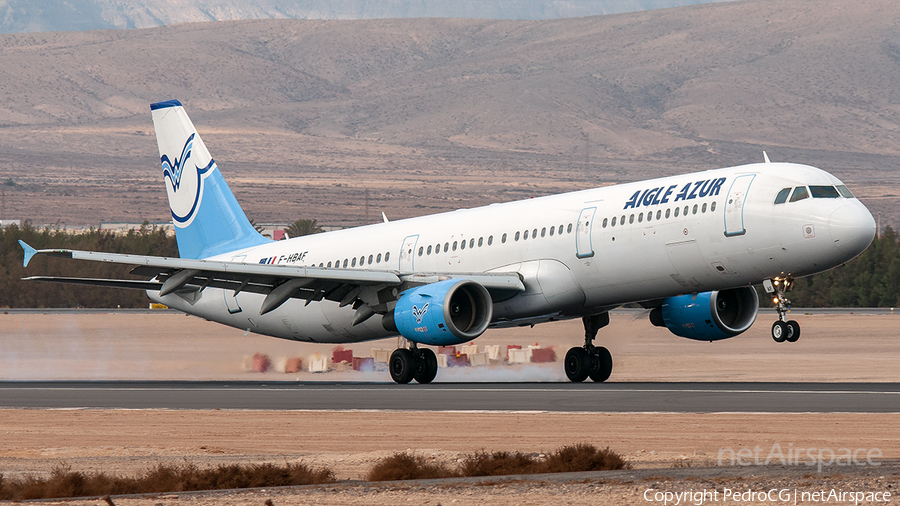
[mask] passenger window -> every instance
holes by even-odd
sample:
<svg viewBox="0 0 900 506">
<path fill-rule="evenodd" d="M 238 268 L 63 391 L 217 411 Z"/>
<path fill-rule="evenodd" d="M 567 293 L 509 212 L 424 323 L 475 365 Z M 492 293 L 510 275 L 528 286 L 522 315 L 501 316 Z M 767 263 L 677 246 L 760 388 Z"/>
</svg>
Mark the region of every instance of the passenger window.
<svg viewBox="0 0 900 506">
<path fill-rule="evenodd" d="M 481 247 L 482 247 L 483 243 L 483 239 L 481 236 L 478 240 L 478 246 Z"/>
<path fill-rule="evenodd" d="M 692 214 L 697 214 L 698 210 L 698 205 L 696 204 L 693 205 Z"/>
<path fill-rule="evenodd" d="M 541 230 L 541 237 L 545 237 L 546 235 L 546 227 L 543 227 Z"/>
<path fill-rule="evenodd" d="M 504 245 L 507 239 L 507 234 L 505 233 L 503 233 L 501 237 L 501 243 Z"/>
<path fill-rule="evenodd" d="M 347 268 L 348 266 L 348 259 L 344 259 L 343 262 L 343 268 Z M 421 254 L 421 249 L 420 251 L 420 256 Z"/>
<path fill-rule="evenodd" d="M 623 215 L 620 218 L 620 225 L 624 226 L 625 225 L 626 217 L 627 216 Z"/>
<path fill-rule="evenodd" d="M 710 208 L 710 212 L 714 212 L 716 209 L 716 201 L 712 202 Z"/>
<path fill-rule="evenodd" d="M 473 237 L 469 242 L 469 247 L 470 249 L 474 247 L 474 244 L 475 240 Z"/>
<path fill-rule="evenodd" d="M 685 206 L 683 209 L 683 215 L 687 216 L 688 215 L 689 207 L 690 206 Z"/>
<path fill-rule="evenodd" d="M 662 211 L 660 210 L 658 210 L 656 214 L 656 220 L 660 220 L 661 218 Z"/>
<path fill-rule="evenodd" d="M 572 224 L 570 224 L 572 223 L 568 224 L 567 229 L 567 233 L 571 233 L 572 231 Z"/>
<path fill-rule="evenodd" d="M 555 232 L 555 227 L 551 227 L 550 226 L 549 233 L 551 237 L 554 236 Z"/>
<path fill-rule="evenodd" d="M 388 262 L 390 257 L 390 252 L 386 252 L 388 253 L 385 253 L 384 260 L 386 262 Z"/>
<path fill-rule="evenodd" d="M 526 230 L 523 235 L 523 240 L 527 240 L 529 237 L 529 232 L 530 231 Z"/>
<path fill-rule="evenodd" d="M 789 202 L 794 202 L 808 198 L 808 193 L 806 187 L 800 186 L 795 188 Z"/>
<path fill-rule="evenodd" d="M 432 253 L 432 247 L 433 246 L 429 245 L 426 253 L 427 255 L 431 255 Z"/>
<path fill-rule="evenodd" d="M 467 243 L 467 241 L 466 240 L 462 240 L 460 244 L 460 249 L 462 250 L 466 249 Z"/>
<path fill-rule="evenodd" d="M 563 234 L 564 227 L 563 225 L 559 225 L 558 230 L 558 234 L 561 235 Z"/>
<path fill-rule="evenodd" d="M 631 214 L 629 218 L 629 224 L 633 224 L 635 219 L 635 215 L 633 214 Z"/>
<path fill-rule="evenodd" d="M 457 250 L 458 245 L 458 241 L 454 241 L 452 245 L 452 250 L 455 251 Z"/>
<path fill-rule="evenodd" d="M 489 247 L 490 245 L 491 247 L 493 240 L 493 236 L 489 236 L 487 243 Z"/>
<path fill-rule="evenodd" d="M 707 208 L 707 203 L 703 203 L 701 208 L 701 212 L 704 213 L 706 212 Z"/>
<path fill-rule="evenodd" d="M 373 255 L 369 255 L 368 259 L 367 264 L 371 265 L 373 263 L 374 257 Z"/>
<path fill-rule="evenodd" d="M 376 257 L 376 263 L 381 263 L 382 259 L 382 255 L 380 252 Z"/>
<path fill-rule="evenodd" d="M 785 203 L 791 191 L 791 187 L 780 190 L 775 199 L 774 204 L 776 205 Z"/>
<path fill-rule="evenodd" d="M 330 268 L 332 267 L 332 263 L 330 260 L 327 264 L 327 267 Z"/>
<path fill-rule="evenodd" d="M 537 238 L 537 229 L 535 228 L 532 232 L 532 238 Z"/>
<path fill-rule="evenodd" d="M 616 226 L 617 218 L 618 217 L 613 217 L 611 224 L 612 227 L 614 227 Z"/>
<path fill-rule="evenodd" d="M 353 257 L 351 263 L 351 267 L 355 267 L 356 265 L 356 257 Z"/>
<path fill-rule="evenodd" d="M 444 244 L 443 252 L 445 252 L 445 253 L 450 251 L 450 246 L 449 242 L 448 242 Z"/>
<path fill-rule="evenodd" d="M 680 213 L 680 208 L 678 207 L 676 207 L 674 211 L 674 217 L 678 217 Z"/>
<path fill-rule="evenodd" d="M 639 213 L 638 216 L 638 221 L 640 224 L 643 220 L 643 213 Z"/>
<path fill-rule="evenodd" d="M 435 247 L 435 252 L 436 254 L 441 252 L 441 245 L 439 244 L 438 243 Z"/>
<path fill-rule="evenodd" d="M 604 218 L 602 223 L 602 227 L 605 228 L 607 228 L 608 222 L 608 218 Z M 552 232 L 551 230 L 551 234 L 552 236 Z"/>
<path fill-rule="evenodd" d="M 816 186 L 810 185 L 809 188 L 812 198 L 839 198 L 839 194 L 837 190 L 832 186 Z"/>
<path fill-rule="evenodd" d="M 514 238 L 515 241 L 519 241 L 520 237 L 520 232 L 517 231 Z"/>
<path fill-rule="evenodd" d="M 363 266 L 365 261 L 365 257 L 363 256 L 362 255 L 359 259 L 359 265 L 362 266 Z"/>
<path fill-rule="evenodd" d="M 667 220 L 670 216 L 670 210 L 671 209 L 667 208 L 665 213 L 665 217 Z"/>
<path fill-rule="evenodd" d="M 836 187 L 841 196 L 845 198 L 854 198 L 853 194 L 850 191 L 845 185 L 839 185 Z"/>
<path fill-rule="evenodd" d="M 424 248 L 422 247 L 420 247 L 418 251 L 418 256 L 422 256 L 424 252 Z"/>
</svg>

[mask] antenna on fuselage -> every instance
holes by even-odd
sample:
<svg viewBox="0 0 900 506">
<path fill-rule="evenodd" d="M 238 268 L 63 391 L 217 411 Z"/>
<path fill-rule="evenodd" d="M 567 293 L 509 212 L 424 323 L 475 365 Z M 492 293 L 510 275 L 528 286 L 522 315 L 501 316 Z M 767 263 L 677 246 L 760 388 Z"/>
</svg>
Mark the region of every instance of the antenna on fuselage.
<svg viewBox="0 0 900 506">
<path fill-rule="evenodd" d="M 764 163 L 768 164 L 771 163 L 767 154 L 766 151 L 763 151 Z"/>
</svg>

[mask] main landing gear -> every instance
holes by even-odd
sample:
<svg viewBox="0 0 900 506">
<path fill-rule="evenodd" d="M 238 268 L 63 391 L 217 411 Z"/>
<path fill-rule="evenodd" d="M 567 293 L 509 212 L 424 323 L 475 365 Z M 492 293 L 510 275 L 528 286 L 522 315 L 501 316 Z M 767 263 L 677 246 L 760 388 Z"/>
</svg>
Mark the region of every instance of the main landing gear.
<svg viewBox="0 0 900 506">
<path fill-rule="evenodd" d="M 790 301 L 786 298 L 785 294 L 792 286 L 793 278 L 776 278 L 771 280 L 765 280 L 763 283 L 766 292 L 772 295 L 778 314 L 778 320 L 773 323 L 771 333 L 773 340 L 780 343 L 785 341 L 790 342 L 796 342 L 800 336 L 800 327 L 798 322 L 794 320 L 786 320 L 786 314 L 790 308 Z"/>
<path fill-rule="evenodd" d="M 418 349 L 416 343 L 412 343 L 409 349 L 404 348 L 400 348 L 394 351 L 390 357 L 389 366 L 391 376 L 394 381 L 399 384 L 406 384 L 414 379 L 421 384 L 426 384 L 432 382 L 436 376 L 438 369 L 437 357 L 431 349 Z"/>
<path fill-rule="evenodd" d="M 609 324 L 609 316 L 607 312 L 602 314 L 586 316 L 582 318 L 585 330 L 585 342 L 583 346 L 571 348 L 567 353 L 565 359 L 565 372 L 571 382 L 582 382 L 589 377 L 596 382 L 604 382 L 610 377 L 613 365 L 610 352 L 604 347 L 594 347 L 593 341 L 597 334 L 599 329 Z"/>
</svg>

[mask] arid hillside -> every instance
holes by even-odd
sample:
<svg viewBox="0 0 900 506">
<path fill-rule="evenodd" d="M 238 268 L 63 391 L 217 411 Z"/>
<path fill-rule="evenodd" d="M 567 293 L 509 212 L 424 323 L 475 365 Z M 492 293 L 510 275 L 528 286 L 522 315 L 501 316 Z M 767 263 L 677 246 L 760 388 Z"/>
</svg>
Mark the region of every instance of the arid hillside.
<svg viewBox="0 0 900 506">
<path fill-rule="evenodd" d="M 344 21 L 265 20 L 187 24 L 152 29 L 20 34 L 0 36 L 0 177 L 7 182 L 0 215 L 39 223 L 96 224 L 100 221 L 164 221 L 167 215 L 148 103 L 173 98 L 181 99 L 251 218 L 261 222 L 314 218 L 325 224 L 352 225 L 380 219 L 380 211 L 397 218 L 674 173 L 759 161 L 765 148 L 773 160 L 811 163 L 841 176 L 886 224 L 900 225 L 900 179 L 892 173 L 900 161 L 900 4 L 887 0 L 811 2 L 807 0 L 764 1 L 754 0 L 616 15 L 545 21 L 498 21 L 443 19 Z"/>
</svg>

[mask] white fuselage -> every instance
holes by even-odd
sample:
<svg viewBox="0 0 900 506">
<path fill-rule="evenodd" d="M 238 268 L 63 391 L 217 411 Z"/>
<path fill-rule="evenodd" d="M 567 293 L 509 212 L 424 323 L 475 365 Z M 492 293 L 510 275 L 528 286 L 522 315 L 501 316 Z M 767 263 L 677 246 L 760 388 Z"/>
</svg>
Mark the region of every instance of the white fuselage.
<svg viewBox="0 0 900 506">
<path fill-rule="evenodd" d="M 572 318 L 595 313 L 626 303 L 743 286 L 776 277 L 800 277 L 829 269 L 855 257 L 868 246 L 876 227 L 870 213 L 856 198 L 811 198 L 774 205 L 775 196 L 784 188 L 812 185 L 841 186 L 839 179 L 819 169 L 797 164 L 767 163 L 707 171 L 389 222 L 279 241 L 214 257 L 229 261 L 396 271 L 402 273 L 446 273 L 519 272 L 527 290 L 507 300 L 494 301 L 492 327 Z M 384 330 L 378 317 L 352 327 L 353 309 L 328 300 L 309 303 L 295 298 L 261 317 L 258 312 L 265 295 L 208 288 L 191 304 L 174 293 L 160 298 L 157 292 L 148 292 L 152 298 L 180 310 L 235 327 L 282 338 L 318 342 L 342 343 L 376 339 L 397 334 Z"/>
</svg>

